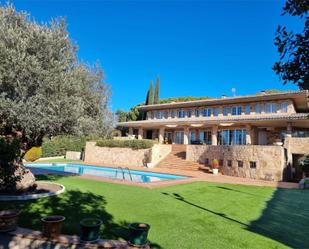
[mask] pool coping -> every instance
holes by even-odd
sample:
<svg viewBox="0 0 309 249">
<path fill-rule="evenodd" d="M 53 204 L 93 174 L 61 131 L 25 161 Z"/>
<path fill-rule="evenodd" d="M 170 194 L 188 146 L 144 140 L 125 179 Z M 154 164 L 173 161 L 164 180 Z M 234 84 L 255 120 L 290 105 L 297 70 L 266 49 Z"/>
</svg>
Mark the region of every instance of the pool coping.
<svg viewBox="0 0 309 249">
<path fill-rule="evenodd" d="M 152 189 L 176 185 L 202 181 L 220 183 L 234 184 L 255 186 L 294 189 L 298 188 L 298 184 L 289 182 L 281 182 L 261 180 L 255 179 L 236 177 L 219 174 L 217 175 L 210 174 L 202 171 L 191 171 L 174 169 L 154 168 L 147 168 L 132 166 L 129 167 L 129 170 L 135 170 L 156 173 L 170 174 L 182 176 L 186 176 L 189 178 L 181 179 L 166 180 L 155 182 L 143 183 L 133 182 L 122 180 L 111 179 L 97 176 L 86 175 L 82 175 L 74 173 L 62 172 L 50 170 L 39 168 L 31 167 L 31 171 L 36 175 L 43 174 L 53 174 L 57 173 L 59 175 L 73 175 L 85 179 L 89 179 L 104 182 L 133 186 L 148 188 Z M 80 162 L 76 163 L 70 162 L 72 163 L 58 163 L 61 164 L 78 164 L 82 165 L 108 168 L 123 167 L 122 165 L 113 165 L 103 166 L 97 163 L 87 162 Z M 36 162 L 39 164 L 43 164 L 43 162 Z M 48 164 L 53 164 L 51 163 L 45 163 Z"/>
</svg>

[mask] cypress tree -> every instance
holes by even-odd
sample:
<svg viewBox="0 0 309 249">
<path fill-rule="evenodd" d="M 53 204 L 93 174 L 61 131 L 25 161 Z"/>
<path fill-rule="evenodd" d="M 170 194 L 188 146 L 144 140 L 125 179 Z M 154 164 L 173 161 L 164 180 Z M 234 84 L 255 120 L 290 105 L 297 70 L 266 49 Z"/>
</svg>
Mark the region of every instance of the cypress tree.
<svg viewBox="0 0 309 249">
<path fill-rule="evenodd" d="M 159 104 L 160 98 L 160 78 L 161 77 L 157 76 L 156 83 L 155 91 L 154 100 L 154 104 Z"/>
<path fill-rule="evenodd" d="M 152 105 L 154 103 L 153 92 L 153 82 L 151 79 L 149 89 L 147 94 L 147 98 L 146 105 Z"/>
</svg>

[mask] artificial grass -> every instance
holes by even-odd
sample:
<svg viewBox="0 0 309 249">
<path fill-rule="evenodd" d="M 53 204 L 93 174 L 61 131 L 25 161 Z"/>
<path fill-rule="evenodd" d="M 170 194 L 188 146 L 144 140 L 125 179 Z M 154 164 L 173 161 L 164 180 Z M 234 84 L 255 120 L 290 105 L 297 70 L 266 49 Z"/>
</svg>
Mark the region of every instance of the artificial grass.
<svg viewBox="0 0 309 249">
<path fill-rule="evenodd" d="M 35 163 L 42 163 L 40 162 L 45 163 L 75 163 L 84 162 L 81 160 L 76 160 L 61 158 L 57 158 L 59 159 L 44 159 L 35 161 Z"/>
<path fill-rule="evenodd" d="M 104 226 L 101 231 L 101 237 L 116 239 L 120 238 L 127 239 L 128 232 L 127 224 L 134 221 L 149 223 L 151 227 L 149 237 L 153 248 L 179 249 L 212 248 L 251 248 L 309 248 L 308 226 L 309 222 L 309 190 L 294 190 L 260 187 L 199 182 L 156 189 L 149 189 L 123 185 L 107 183 L 73 177 L 51 176 L 53 180 L 65 185 L 67 189 L 65 193 L 55 197 L 26 202 L 10 203 L 16 208 L 21 208 L 23 212 L 20 219 L 20 226 L 36 229 L 41 229 L 40 218 L 45 215 L 52 214 L 61 214 L 67 217 L 62 231 L 68 234 L 79 234 L 79 221 L 86 217 L 99 217 L 103 220 Z M 7 208 L 9 203 L 0 203 L 0 207 Z"/>
</svg>

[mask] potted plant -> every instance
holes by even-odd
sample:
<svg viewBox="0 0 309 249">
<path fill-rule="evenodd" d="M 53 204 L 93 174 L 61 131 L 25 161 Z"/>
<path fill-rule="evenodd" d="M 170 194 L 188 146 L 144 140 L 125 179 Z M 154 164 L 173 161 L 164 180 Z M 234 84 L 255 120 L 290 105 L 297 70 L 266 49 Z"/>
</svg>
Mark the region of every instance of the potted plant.
<svg viewBox="0 0 309 249">
<path fill-rule="evenodd" d="M 278 146 L 282 146 L 283 144 L 282 140 L 280 139 L 275 139 L 274 143 L 273 144 Z"/>
<path fill-rule="evenodd" d="M 212 163 L 212 170 L 214 175 L 217 175 L 218 174 L 219 164 L 218 160 L 216 159 L 214 159 Z"/>
<path fill-rule="evenodd" d="M 54 215 L 50 216 L 44 217 L 41 219 L 43 226 L 43 236 L 49 238 L 54 238 L 58 237 L 61 233 L 62 226 L 65 219 L 65 217 L 63 216 L 57 215 Z"/>
<path fill-rule="evenodd" d="M 147 239 L 149 228 L 150 230 L 150 225 L 145 223 L 132 223 L 130 224 L 129 225 L 129 244 L 130 244 L 137 247 L 141 247 L 147 245 L 148 241 Z"/>
<path fill-rule="evenodd" d="M 4 211 L 0 211 L 0 232 L 5 232 L 14 231 L 17 227 L 17 223 L 20 212 L 19 210 L 2 210 Z"/>
<path fill-rule="evenodd" d="M 100 219 L 94 218 L 88 218 L 86 219 L 82 219 L 84 220 L 80 221 L 81 233 L 80 240 L 86 242 L 94 242 L 98 240 L 99 238 L 99 233 L 102 222 L 103 223 Z"/>
</svg>

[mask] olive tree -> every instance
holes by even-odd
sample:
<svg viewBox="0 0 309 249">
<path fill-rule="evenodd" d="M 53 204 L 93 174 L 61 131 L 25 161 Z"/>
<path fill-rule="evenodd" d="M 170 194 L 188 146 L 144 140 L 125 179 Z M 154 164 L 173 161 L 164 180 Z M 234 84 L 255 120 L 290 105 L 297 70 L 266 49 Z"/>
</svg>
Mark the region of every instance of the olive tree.
<svg viewBox="0 0 309 249">
<path fill-rule="evenodd" d="M 109 107 L 110 88 L 103 80 L 103 72 L 98 65 L 91 67 L 79 61 L 77 57 L 77 46 L 70 39 L 64 19 L 57 18 L 47 23 L 39 24 L 25 12 L 18 12 L 11 4 L 0 7 L 0 146 L 0 191 L 14 190 L 18 184 L 29 172 L 22 167 L 21 160 L 23 153 L 32 146 L 40 145 L 44 136 L 51 136 L 61 134 L 92 135 L 108 136 L 111 131 L 112 117 Z M 16 153 L 16 141 L 18 141 L 18 150 Z M 33 182 L 34 177 L 30 178 L 29 182 Z"/>
</svg>

